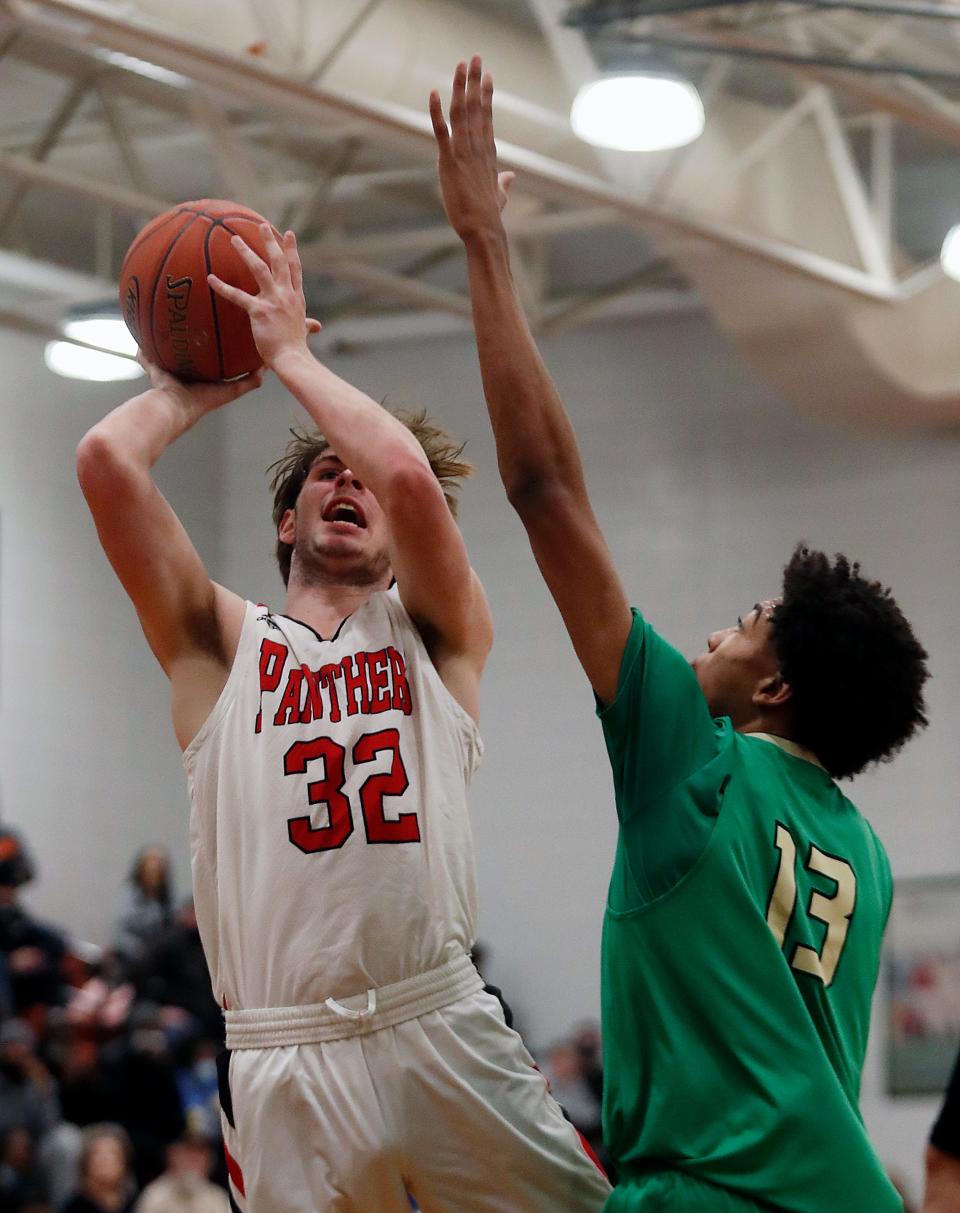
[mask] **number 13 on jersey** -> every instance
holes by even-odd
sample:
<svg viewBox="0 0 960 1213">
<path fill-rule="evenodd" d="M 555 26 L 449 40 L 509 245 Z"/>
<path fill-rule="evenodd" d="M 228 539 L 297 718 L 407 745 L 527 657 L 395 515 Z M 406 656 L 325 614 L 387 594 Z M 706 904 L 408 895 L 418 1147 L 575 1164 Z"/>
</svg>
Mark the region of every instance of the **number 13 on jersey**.
<svg viewBox="0 0 960 1213">
<path fill-rule="evenodd" d="M 824 924 L 826 928 L 823 943 L 819 950 L 800 943 L 794 945 L 790 962 L 792 969 L 819 978 L 828 989 L 833 981 L 846 940 L 856 901 L 856 879 L 854 871 L 846 861 L 822 851 L 811 843 L 805 865 L 807 871 L 818 873 L 831 881 L 835 887 L 832 893 L 824 894 L 815 889 L 811 891 L 805 912 L 808 917 Z M 777 871 L 768 905 L 766 920 L 778 943 L 783 947 L 788 926 L 796 910 L 797 896 L 797 848 L 795 839 L 786 826 L 778 822 L 774 842 L 779 858 Z"/>
</svg>

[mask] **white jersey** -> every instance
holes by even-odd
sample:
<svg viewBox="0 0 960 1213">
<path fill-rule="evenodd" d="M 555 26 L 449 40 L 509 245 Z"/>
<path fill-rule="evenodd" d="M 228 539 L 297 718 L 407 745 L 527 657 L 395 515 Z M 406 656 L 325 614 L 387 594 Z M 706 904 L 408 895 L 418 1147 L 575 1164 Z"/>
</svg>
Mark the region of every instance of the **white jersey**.
<svg viewBox="0 0 960 1213">
<path fill-rule="evenodd" d="M 444 686 L 396 590 L 375 593 L 326 640 L 302 623 L 248 602 L 238 648 L 224 691 L 184 755 L 191 797 L 192 870 L 197 918 L 216 996 L 225 1008 L 246 1009 L 320 1004 L 401 981 L 444 964 L 471 948 L 475 938 L 476 882 L 465 792 L 483 751 L 476 725 Z"/>
</svg>

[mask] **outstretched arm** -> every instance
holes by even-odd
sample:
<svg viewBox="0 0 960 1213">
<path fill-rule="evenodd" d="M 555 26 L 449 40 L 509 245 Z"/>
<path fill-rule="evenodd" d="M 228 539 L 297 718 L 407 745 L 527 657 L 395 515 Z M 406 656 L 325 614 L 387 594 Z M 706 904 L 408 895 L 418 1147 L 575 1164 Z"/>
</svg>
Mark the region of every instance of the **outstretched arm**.
<svg viewBox="0 0 960 1213">
<path fill-rule="evenodd" d="M 608 703 L 615 697 L 620 665 L 632 621 L 627 598 L 589 501 L 574 432 L 528 327 L 511 275 L 507 240 L 500 216 L 510 175 L 498 177 L 492 118 L 493 83 L 477 56 L 469 64 L 459 64 L 454 78 L 448 130 L 438 93 L 431 94 L 430 111 L 439 150 L 439 173 L 447 215 L 466 246 L 473 314 L 484 390 L 496 442 L 500 472 L 509 499 L 524 523 L 536 560 L 562 616 L 579 659 L 598 697 Z"/>
<path fill-rule="evenodd" d="M 259 372 L 231 384 L 186 385 L 155 367 L 148 367 L 153 386 L 113 411 L 86 434 L 77 449 L 77 473 L 105 552 L 134 606 L 149 645 L 171 681 L 175 730 L 182 745 L 187 744 L 217 699 L 235 652 L 243 617 L 243 600 L 212 582 L 186 531 L 153 480 L 151 469 L 166 448 L 207 413 L 240 397 L 261 383 Z"/>
<path fill-rule="evenodd" d="M 420 629 L 442 678 L 468 711 L 478 714 L 478 682 L 492 639 L 492 625 L 485 595 L 469 563 L 464 541 L 446 503 L 443 492 L 418 441 L 396 417 L 314 358 L 307 347 L 301 265 L 293 232 L 286 232 L 281 247 L 266 224 L 262 230 L 270 263 L 264 262 L 237 236 L 232 243 L 251 269 L 260 290 L 256 296 L 247 294 L 211 276 L 213 289 L 247 310 L 261 356 L 303 406 L 339 456 L 374 494 L 386 515 L 390 533 L 390 562 L 404 606 Z"/>
</svg>

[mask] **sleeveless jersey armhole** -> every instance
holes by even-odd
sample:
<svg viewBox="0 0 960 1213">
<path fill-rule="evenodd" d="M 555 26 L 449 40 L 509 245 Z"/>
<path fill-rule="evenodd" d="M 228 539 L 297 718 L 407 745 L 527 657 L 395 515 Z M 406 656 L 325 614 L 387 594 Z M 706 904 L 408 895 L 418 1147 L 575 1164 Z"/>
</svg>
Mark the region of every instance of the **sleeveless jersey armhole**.
<svg viewBox="0 0 960 1213">
<path fill-rule="evenodd" d="M 470 715 L 453 695 L 443 681 L 432 660 L 417 626 L 408 613 L 400 597 L 398 586 L 394 585 L 384 592 L 384 598 L 387 608 L 411 634 L 423 657 L 424 669 L 435 684 L 456 722 L 457 729 L 464 755 L 464 771 L 468 781 L 480 766 L 484 752 L 484 745 L 477 722 Z"/>
<path fill-rule="evenodd" d="M 183 765 L 189 774 L 203 745 L 221 722 L 236 695 L 244 661 L 255 646 L 257 612 L 259 608 L 253 603 L 247 600 L 238 646 L 225 684 L 214 706 L 187 747 L 182 752 Z"/>
</svg>

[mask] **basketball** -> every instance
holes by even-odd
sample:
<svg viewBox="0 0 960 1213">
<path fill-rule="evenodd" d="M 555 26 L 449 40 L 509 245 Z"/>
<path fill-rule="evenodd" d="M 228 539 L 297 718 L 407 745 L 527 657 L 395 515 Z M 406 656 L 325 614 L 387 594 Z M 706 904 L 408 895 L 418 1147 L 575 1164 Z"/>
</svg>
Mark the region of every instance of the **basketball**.
<svg viewBox="0 0 960 1213">
<path fill-rule="evenodd" d="M 184 380 L 216 381 L 230 379 L 252 372 L 262 364 L 245 311 L 215 294 L 206 280 L 212 271 L 224 281 L 254 295 L 259 291 L 254 278 L 230 243 L 232 235 L 239 235 L 266 261 L 266 251 L 258 226 L 266 221 L 255 211 L 227 200 L 204 199 L 175 206 L 149 222 L 133 241 L 124 259 L 118 285 L 123 318 L 146 358 Z"/>
</svg>

